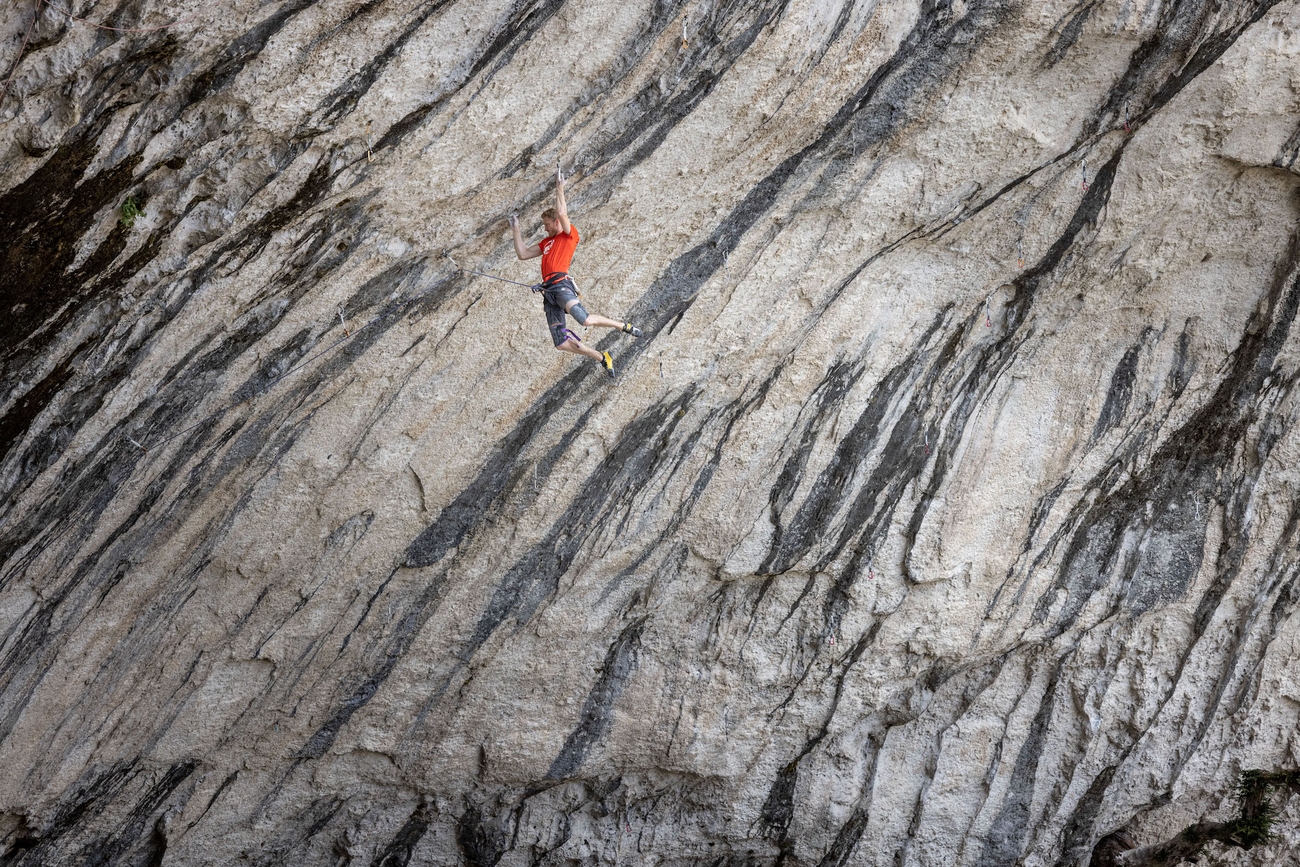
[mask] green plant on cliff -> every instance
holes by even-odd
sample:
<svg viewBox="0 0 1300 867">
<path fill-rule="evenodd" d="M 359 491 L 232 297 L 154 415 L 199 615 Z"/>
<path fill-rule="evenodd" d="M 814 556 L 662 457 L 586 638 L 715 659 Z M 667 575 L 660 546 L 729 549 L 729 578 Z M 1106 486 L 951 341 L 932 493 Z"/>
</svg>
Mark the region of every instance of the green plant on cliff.
<svg viewBox="0 0 1300 867">
<path fill-rule="evenodd" d="M 1273 826 L 1278 810 L 1274 795 L 1281 794 L 1284 800 L 1294 794 L 1300 794 L 1300 771 L 1265 771 L 1254 769 L 1243 771 L 1235 789 L 1239 815 L 1225 822 L 1203 820 L 1187 827 L 1170 839 L 1145 846 L 1136 846 L 1124 832 L 1115 832 L 1099 841 L 1093 853 L 1091 867 L 1172 867 L 1196 859 L 1210 842 L 1215 842 L 1247 850 L 1270 841 L 1273 837 Z"/>
<path fill-rule="evenodd" d="M 120 210 L 119 224 L 128 229 L 132 227 L 136 218 L 144 213 L 143 206 L 132 196 L 128 196 L 122 204 Z"/>
</svg>

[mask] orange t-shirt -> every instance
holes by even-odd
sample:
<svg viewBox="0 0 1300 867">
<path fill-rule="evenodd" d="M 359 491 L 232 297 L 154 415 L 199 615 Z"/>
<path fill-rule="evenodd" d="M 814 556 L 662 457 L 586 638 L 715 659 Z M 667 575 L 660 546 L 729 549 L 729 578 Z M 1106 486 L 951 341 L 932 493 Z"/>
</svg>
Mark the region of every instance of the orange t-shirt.
<svg viewBox="0 0 1300 867">
<path fill-rule="evenodd" d="M 568 272 L 573 254 L 580 239 L 577 227 L 571 223 L 569 234 L 557 234 L 543 239 L 539 244 L 542 251 L 541 268 L 543 280 L 555 272 Z"/>
</svg>

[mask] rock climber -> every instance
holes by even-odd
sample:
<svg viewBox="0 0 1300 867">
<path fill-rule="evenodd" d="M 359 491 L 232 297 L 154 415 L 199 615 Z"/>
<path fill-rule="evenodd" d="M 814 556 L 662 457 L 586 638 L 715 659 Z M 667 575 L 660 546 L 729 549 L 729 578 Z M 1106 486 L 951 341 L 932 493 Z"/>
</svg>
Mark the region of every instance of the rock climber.
<svg viewBox="0 0 1300 867">
<path fill-rule="evenodd" d="M 571 314 L 580 325 L 618 329 L 637 338 L 642 337 L 642 331 L 628 322 L 619 322 L 587 312 L 581 301 L 574 283 L 567 273 L 573 255 L 580 238 L 577 227 L 570 224 L 564 194 L 565 182 L 562 172 L 556 171 L 556 206 L 543 211 L 542 220 L 547 236 L 536 244 L 525 246 L 515 214 L 509 217 L 515 251 L 520 261 L 540 257 L 543 282 L 532 288 L 542 293 L 544 313 L 556 349 L 586 356 L 601 363 L 612 379 L 614 375 L 613 357 L 608 351 L 600 351 L 583 344 L 579 336 L 566 327 L 565 313 Z"/>
</svg>

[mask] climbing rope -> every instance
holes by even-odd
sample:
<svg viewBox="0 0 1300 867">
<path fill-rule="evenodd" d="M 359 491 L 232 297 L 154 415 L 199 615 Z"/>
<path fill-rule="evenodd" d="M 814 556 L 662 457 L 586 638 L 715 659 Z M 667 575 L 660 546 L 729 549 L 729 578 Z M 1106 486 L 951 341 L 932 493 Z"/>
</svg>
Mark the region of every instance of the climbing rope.
<svg viewBox="0 0 1300 867">
<path fill-rule="evenodd" d="M 472 269 L 462 268 L 445 250 L 443 256 L 449 260 L 458 271 L 474 274 L 503 282 L 526 287 L 535 290 L 535 284 L 530 284 L 504 278 L 488 273 Z"/>
</svg>

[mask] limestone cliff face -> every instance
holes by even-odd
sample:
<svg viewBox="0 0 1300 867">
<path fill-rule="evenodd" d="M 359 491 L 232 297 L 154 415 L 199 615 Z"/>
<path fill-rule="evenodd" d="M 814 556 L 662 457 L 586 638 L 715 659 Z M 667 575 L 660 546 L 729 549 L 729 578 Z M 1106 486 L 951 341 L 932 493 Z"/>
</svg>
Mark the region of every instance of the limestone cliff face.
<svg viewBox="0 0 1300 867">
<path fill-rule="evenodd" d="M 1085 865 L 1098 839 L 1121 827 L 1145 843 L 1225 808 L 1238 770 L 1300 763 L 1300 470 L 1300 174 L 1300 3 L 1263 0 L 897 0 L 359 0 L 23 2 L 4 16 L 0 118 L 0 352 L 0 849 L 6 864 L 352 864 Z M 641 324 L 644 340 L 588 328 L 585 339 L 615 353 L 619 379 L 551 347 L 537 295 L 456 267 L 532 283 L 537 267 L 514 259 L 504 218 L 517 210 L 536 239 L 558 161 L 569 173 L 570 214 L 584 237 L 571 268 L 591 311 Z M 1231 863 L 1278 863 L 1300 840 L 1300 805 L 1280 816 L 1281 840 Z"/>
</svg>

